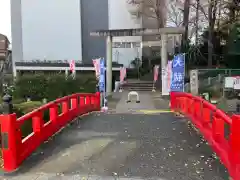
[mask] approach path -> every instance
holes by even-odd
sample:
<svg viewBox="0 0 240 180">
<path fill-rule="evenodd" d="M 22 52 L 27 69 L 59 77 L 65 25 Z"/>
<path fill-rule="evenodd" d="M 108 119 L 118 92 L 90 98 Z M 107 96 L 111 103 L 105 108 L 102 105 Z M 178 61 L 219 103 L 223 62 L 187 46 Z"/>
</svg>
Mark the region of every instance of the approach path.
<svg viewBox="0 0 240 180">
<path fill-rule="evenodd" d="M 80 117 L 46 143 L 26 161 L 18 171 L 14 174 L 2 177 L 2 179 L 31 180 L 80 179 L 135 179 L 184 180 L 223 180 L 228 178 L 225 168 L 215 159 L 210 148 L 200 137 L 184 118 L 176 117 L 171 113 L 166 111 L 168 102 L 160 98 L 157 94 L 145 93 L 140 94 L 140 104 L 132 103 L 126 103 L 127 93 L 123 92 L 122 94 L 114 94 L 109 103 L 112 109 L 110 113 L 93 113 L 87 116 Z"/>
</svg>

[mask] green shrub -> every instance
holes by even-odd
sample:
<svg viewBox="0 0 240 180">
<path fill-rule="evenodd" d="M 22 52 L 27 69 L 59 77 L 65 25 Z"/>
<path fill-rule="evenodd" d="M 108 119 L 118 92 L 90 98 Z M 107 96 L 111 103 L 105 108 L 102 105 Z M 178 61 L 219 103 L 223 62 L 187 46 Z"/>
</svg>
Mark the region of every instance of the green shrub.
<svg viewBox="0 0 240 180">
<path fill-rule="evenodd" d="M 42 102 L 36 101 L 28 101 L 30 102 L 25 102 L 17 104 L 15 104 L 13 105 L 14 109 L 14 111 L 16 114 L 18 118 L 28 113 L 41 106 L 42 104 Z M 30 119 L 26 121 L 25 121 L 23 125 L 21 127 L 22 136 L 25 137 L 31 133 L 32 131 L 32 120 Z"/>
<path fill-rule="evenodd" d="M 35 109 L 41 106 L 42 104 L 43 106 L 43 103 L 39 101 L 30 101 L 26 102 L 23 102 L 18 104 L 14 104 L 14 110 L 18 112 L 20 114 L 17 114 L 18 117 L 23 115 L 29 112 L 30 112 Z"/>
<path fill-rule="evenodd" d="M 43 99 L 46 95 L 46 89 L 47 81 L 45 76 L 39 75 L 34 75 L 30 76 L 25 76 L 18 78 L 18 79 L 15 83 L 15 90 L 13 93 L 14 98 L 25 98 L 29 97 L 33 100 L 39 100 Z"/>
<path fill-rule="evenodd" d="M 220 98 L 222 95 L 222 89 L 221 84 L 216 84 L 211 86 L 205 87 L 202 88 L 202 87 L 199 88 L 199 92 L 200 94 L 205 93 L 209 93 L 210 97 L 212 98 L 212 97 L 216 98 Z"/>
<path fill-rule="evenodd" d="M 75 93 L 82 92 L 92 93 L 95 92 L 96 84 L 96 80 L 94 75 L 90 76 L 91 75 L 86 75 L 77 76 L 74 80 L 71 76 L 66 80 L 65 76 L 60 74 L 49 75 L 39 74 L 33 74 L 26 76 L 22 76 L 18 78 L 14 85 L 14 89 L 12 93 L 13 97 L 14 111 L 17 115 L 18 118 L 26 114 L 43 105 L 42 101 L 45 97 L 49 101 L 51 101 L 64 96 Z M 32 121 L 33 120 L 29 119 L 22 125 L 21 130 L 24 138 L 32 132 Z M 46 123 L 49 119 L 49 111 L 44 111 L 43 118 Z M 31 98 L 32 101 L 25 102 L 27 97 Z"/>
<path fill-rule="evenodd" d="M 90 93 L 95 92 L 96 80 L 94 76 L 83 76 L 85 75 L 78 76 L 74 79 L 70 77 L 66 79 L 64 75 L 59 74 L 51 75 L 45 75 L 39 74 L 37 75 L 25 76 L 19 77 L 17 81 L 15 83 L 15 89 L 13 93 L 13 99 L 25 99 L 28 97 L 32 99 L 30 100 L 37 101 L 41 101 L 45 98 L 49 101 L 74 93 L 81 92 L 86 92 Z"/>
</svg>

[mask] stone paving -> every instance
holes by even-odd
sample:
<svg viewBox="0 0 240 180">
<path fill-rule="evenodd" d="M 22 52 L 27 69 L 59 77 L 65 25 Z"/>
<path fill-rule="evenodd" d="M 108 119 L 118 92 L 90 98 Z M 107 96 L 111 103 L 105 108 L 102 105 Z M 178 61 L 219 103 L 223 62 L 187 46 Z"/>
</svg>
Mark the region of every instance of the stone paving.
<svg viewBox="0 0 240 180">
<path fill-rule="evenodd" d="M 116 113 L 95 113 L 79 118 L 72 123 L 61 132 L 46 143 L 26 161 L 16 173 L 6 176 L 2 176 L 2 179 L 47 180 L 66 179 L 131 179 L 186 180 L 224 180 L 229 178 L 225 168 L 216 160 L 210 148 L 190 126 L 184 118 L 175 117 L 172 113 L 146 114 L 140 113 L 133 113 L 128 109 L 134 109 L 135 112 L 142 109 L 157 110 L 158 107 L 152 102 L 153 96 L 146 93 L 140 94 L 141 104 L 131 103 L 125 103 L 127 93 L 125 92 L 116 105 Z"/>
<path fill-rule="evenodd" d="M 135 112 L 142 109 L 147 109 L 151 110 L 156 109 L 153 102 L 152 103 L 152 98 L 151 93 L 143 92 L 139 95 L 140 99 L 140 103 L 136 103 L 134 98 L 132 102 L 126 103 L 126 101 L 128 97 L 128 92 L 123 92 L 122 95 L 122 97 L 116 107 L 116 113 L 124 113 Z"/>
</svg>

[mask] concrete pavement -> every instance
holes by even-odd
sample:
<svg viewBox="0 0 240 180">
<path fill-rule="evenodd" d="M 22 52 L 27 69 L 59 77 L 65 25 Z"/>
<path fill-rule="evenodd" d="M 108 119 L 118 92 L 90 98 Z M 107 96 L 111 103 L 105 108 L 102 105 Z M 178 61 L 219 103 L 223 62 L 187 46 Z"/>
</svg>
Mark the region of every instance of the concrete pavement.
<svg viewBox="0 0 240 180">
<path fill-rule="evenodd" d="M 142 109 L 157 110 L 152 100 L 152 96 L 145 93 L 140 95 L 141 104 L 126 104 L 124 94 L 116 105 L 115 113 L 94 113 L 88 116 L 81 117 L 76 120 L 61 132 L 46 143 L 25 162 L 18 172 L 10 176 L 6 176 L 1 178 L 10 179 L 38 180 L 47 179 L 51 180 L 58 179 L 135 179 L 184 180 L 224 180 L 228 178 L 226 170 L 215 158 L 210 148 L 193 129 L 188 126 L 188 121 L 183 118 L 179 118 L 170 113 L 146 114 L 137 112 Z M 133 108 L 133 112 L 128 110 Z"/>
</svg>

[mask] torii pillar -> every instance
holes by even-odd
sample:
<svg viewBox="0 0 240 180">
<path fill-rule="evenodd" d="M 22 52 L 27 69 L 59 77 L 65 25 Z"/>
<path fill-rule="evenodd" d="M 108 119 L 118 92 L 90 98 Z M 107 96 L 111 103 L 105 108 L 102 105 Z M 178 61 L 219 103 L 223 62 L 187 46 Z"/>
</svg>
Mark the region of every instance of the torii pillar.
<svg viewBox="0 0 240 180">
<path fill-rule="evenodd" d="M 106 42 L 106 79 L 107 83 L 106 84 L 107 88 L 106 89 L 106 96 L 111 95 L 112 91 L 112 39 L 113 39 L 111 35 L 109 35 L 108 37 L 107 35 Z"/>
<path fill-rule="evenodd" d="M 165 68 L 168 62 L 168 55 L 167 50 L 168 38 L 167 34 L 161 34 L 161 65 L 162 69 L 164 66 Z"/>
<path fill-rule="evenodd" d="M 167 47 L 168 41 L 167 43 L 168 38 L 167 34 L 161 34 L 161 72 L 161 78 L 164 78 L 165 75 L 163 76 L 162 74 L 164 74 L 166 73 L 166 68 L 168 61 L 168 56 Z M 168 92 L 164 92 L 167 90 L 167 81 L 166 83 L 165 79 L 163 79 L 161 80 L 162 84 L 162 95 L 164 95 Z"/>
</svg>

